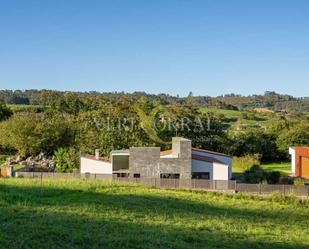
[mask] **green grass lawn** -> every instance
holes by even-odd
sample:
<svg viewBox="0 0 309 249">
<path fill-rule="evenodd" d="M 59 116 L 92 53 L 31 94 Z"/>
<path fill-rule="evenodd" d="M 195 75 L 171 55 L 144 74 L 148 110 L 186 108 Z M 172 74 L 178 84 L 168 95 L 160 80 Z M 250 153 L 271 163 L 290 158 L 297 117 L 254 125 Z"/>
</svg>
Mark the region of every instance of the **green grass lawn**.
<svg viewBox="0 0 309 249">
<path fill-rule="evenodd" d="M 304 249 L 309 247 L 308 221 L 309 213 L 309 201 L 288 198 L 284 200 L 276 196 L 269 199 L 239 195 L 227 195 L 215 193 L 165 190 L 147 188 L 139 185 L 91 180 L 63 180 L 43 179 L 43 183 L 38 179 L 0 179 L 0 248 L 111 248 L 233 248 L 238 249 L 245 248 Z"/>
<path fill-rule="evenodd" d="M 262 163 L 261 166 L 265 171 L 278 171 L 284 174 L 288 175 L 290 173 L 291 169 L 291 162 L 274 162 L 270 163 Z"/>
</svg>

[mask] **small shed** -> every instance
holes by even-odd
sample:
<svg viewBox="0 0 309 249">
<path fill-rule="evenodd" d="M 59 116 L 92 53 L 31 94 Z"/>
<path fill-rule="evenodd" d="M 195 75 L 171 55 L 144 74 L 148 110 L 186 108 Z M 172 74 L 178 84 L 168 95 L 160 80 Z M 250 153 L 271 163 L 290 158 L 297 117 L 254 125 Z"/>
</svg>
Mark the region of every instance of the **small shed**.
<svg viewBox="0 0 309 249">
<path fill-rule="evenodd" d="M 309 179 L 309 147 L 293 147 L 289 148 L 289 153 L 291 156 L 291 170 L 294 176 L 303 178 L 308 179 Z"/>
</svg>

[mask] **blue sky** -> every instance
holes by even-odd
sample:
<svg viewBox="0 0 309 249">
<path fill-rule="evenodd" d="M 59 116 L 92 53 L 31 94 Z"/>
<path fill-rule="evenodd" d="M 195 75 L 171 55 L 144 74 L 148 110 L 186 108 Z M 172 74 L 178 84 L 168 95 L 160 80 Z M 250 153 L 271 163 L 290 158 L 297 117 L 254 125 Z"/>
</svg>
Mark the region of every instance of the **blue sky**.
<svg viewBox="0 0 309 249">
<path fill-rule="evenodd" d="M 260 0 L 256 1 L 218 0 L 209 1 L 205 0 L 200 1 L 144 0 L 81 1 L 75 0 L 26 1 L 2 0 L 0 6 L 0 89 L 52 89 L 82 91 L 145 91 L 151 93 L 163 92 L 185 96 L 190 90 L 195 95 L 209 95 L 214 96 L 232 92 L 246 95 L 263 93 L 266 89 L 297 96 L 309 96 L 309 1 Z"/>
</svg>

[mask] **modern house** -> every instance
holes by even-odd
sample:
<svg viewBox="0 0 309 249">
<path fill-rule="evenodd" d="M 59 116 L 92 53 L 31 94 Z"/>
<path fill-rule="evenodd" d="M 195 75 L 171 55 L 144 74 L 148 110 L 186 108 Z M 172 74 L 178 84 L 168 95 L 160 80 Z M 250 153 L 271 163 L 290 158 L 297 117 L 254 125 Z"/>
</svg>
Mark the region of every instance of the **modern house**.
<svg viewBox="0 0 309 249">
<path fill-rule="evenodd" d="M 228 155 L 212 151 L 192 148 L 190 140 L 178 137 L 172 138 L 172 150 L 161 151 L 159 147 L 135 147 L 125 150 L 116 150 L 111 152 L 109 161 L 107 158 L 100 158 L 97 152 L 95 156 L 81 155 L 81 173 L 114 174 L 121 177 L 148 178 L 169 178 L 192 179 L 227 180 L 232 177 L 232 159 Z"/>
<path fill-rule="evenodd" d="M 309 179 L 309 147 L 290 147 L 289 149 L 289 153 L 291 156 L 291 171 L 294 176 Z"/>
</svg>

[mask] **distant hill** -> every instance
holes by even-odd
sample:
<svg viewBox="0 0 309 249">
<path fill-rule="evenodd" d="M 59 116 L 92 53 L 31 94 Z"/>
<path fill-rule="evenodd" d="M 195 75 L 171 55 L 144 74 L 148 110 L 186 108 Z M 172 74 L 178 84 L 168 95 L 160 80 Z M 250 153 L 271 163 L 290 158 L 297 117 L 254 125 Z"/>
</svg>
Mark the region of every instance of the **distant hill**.
<svg viewBox="0 0 309 249">
<path fill-rule="evenodd" d="M 283 111 L 288 111 L 309 112 L 309 97 L 301 97 L 299 98 L 288 95 L 279 94 L 275 92 L 268 91 L 261 95 L 256 95 L 244 96 L 235 94 L 231 94 L 214 97 L 206 96 L 193 96 L 191 93 L 186 97 L 173 96 L 168 94 L 148 94 L 144 92 L 124 93 L 126 92 L 107 92 L 103 93 L 92 91 L 94 92 L 75 92 L 73 93 L 81 97 L 96 97 L 101 96 L 109 99 L 116 100 L 124 96 L 128 98 L 137 99 L 143 96 L 150 100 L 154 100 L 159 101 L 163 104 L 182 103 L 189 99 L 194 102 L 198 106 L 216 109 L 233 110 L 238 110 L 242 111 L 247 110 L 251 111 L 256 110 Z M 24 105 L 42 105 L 42 95 L 48 93 L 56 94 L 58 96 L 64 95 L 66 92 L 46 90 L 27 90 L 23 91 L 19 90 L 11 91 L 13 90 L 0 90 L 0 103 Z"/>
</svg>

